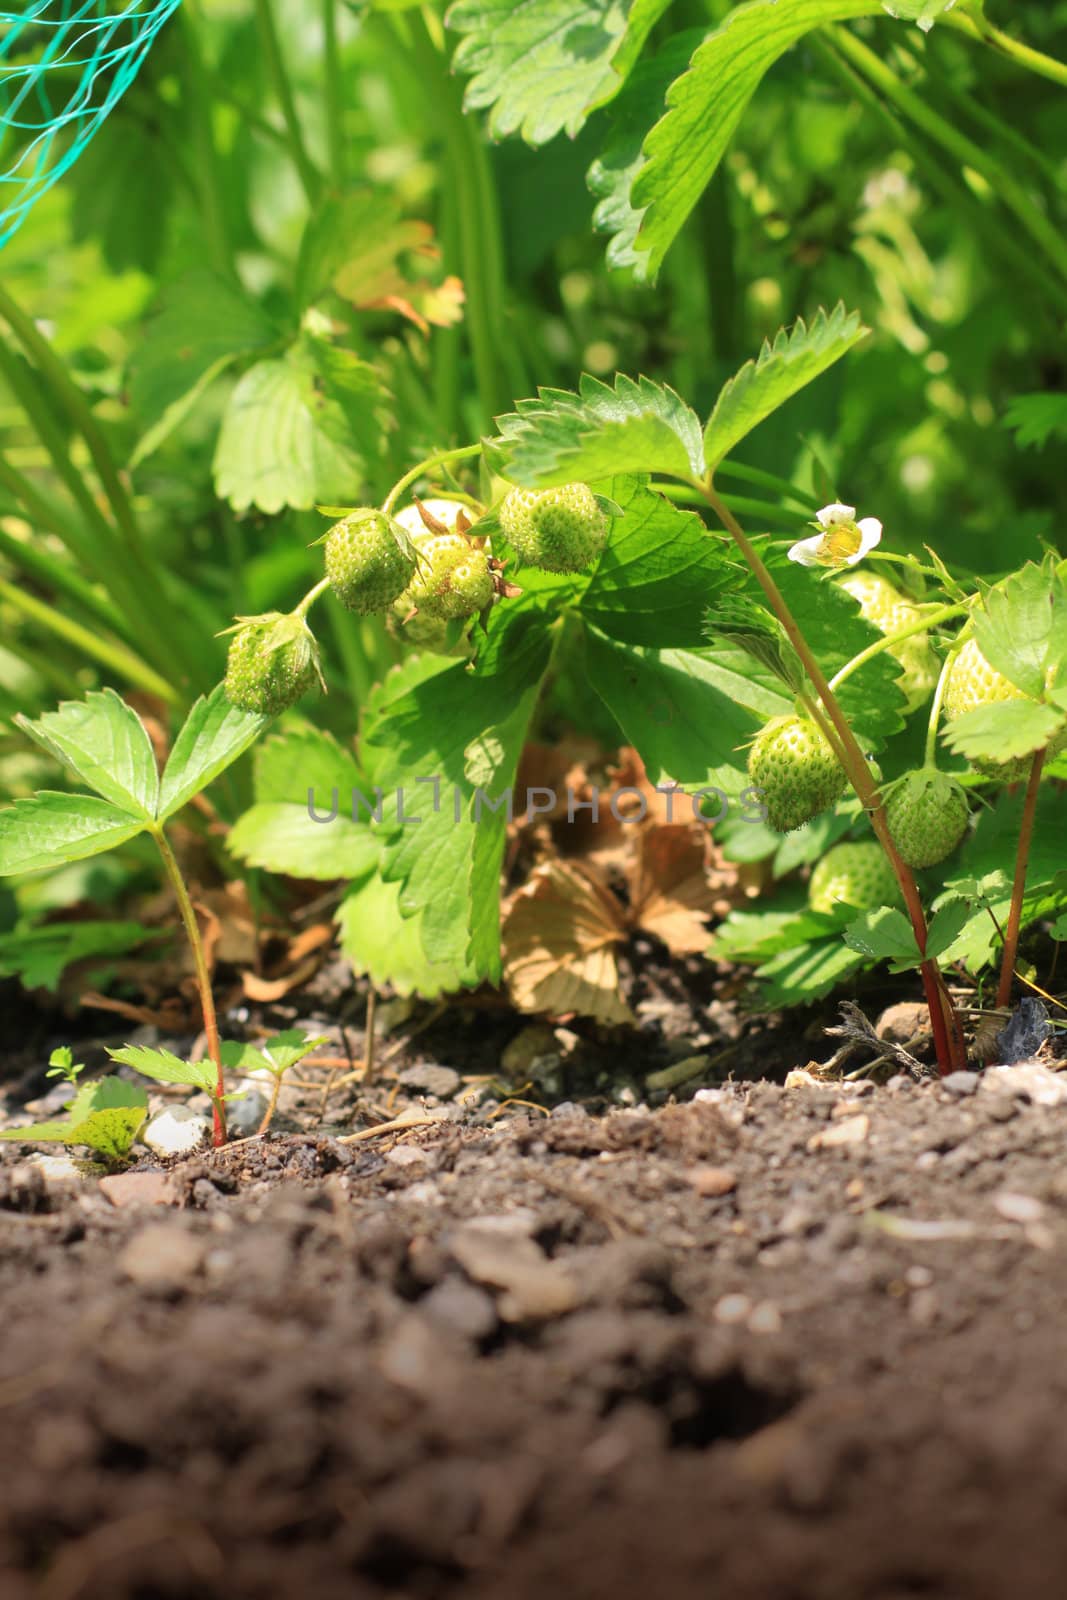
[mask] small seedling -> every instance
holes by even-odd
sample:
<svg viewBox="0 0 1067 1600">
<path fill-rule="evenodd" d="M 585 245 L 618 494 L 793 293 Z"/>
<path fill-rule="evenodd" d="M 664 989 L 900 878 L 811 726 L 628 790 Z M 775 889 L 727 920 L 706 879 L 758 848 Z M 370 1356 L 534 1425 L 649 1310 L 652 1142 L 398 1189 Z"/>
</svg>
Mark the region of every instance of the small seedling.
<svg viewBox="0 0 1067 1600">
<path fill-rule="evenodd" d="M 121 1166 L 127 1164 L 130 1149 L 146 1119 L 148 1104 L 146 1090 L 115 1076 L 110 1076 L 81 1086 L 71 1103 L 67 1117 L 0 1132 L 0 1139 L 12 1142 L 59 1143 L 73 1147 L 85 1146 L 109 1166 Z"/>
</svg>

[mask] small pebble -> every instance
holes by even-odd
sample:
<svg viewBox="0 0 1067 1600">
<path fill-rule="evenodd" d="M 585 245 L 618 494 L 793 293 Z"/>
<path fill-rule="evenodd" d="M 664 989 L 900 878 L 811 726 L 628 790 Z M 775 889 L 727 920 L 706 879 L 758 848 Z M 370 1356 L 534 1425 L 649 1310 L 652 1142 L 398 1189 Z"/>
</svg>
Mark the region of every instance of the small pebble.
<svg viewBox="0 0 1067 1600">
<path fill-rule="evenodd" d="M 759 1335 L 771 1335 L 779 1333 L 782 1328 L 782 1317 L 778 1307 L 773 1301 L 762 1301 L 753 1310 L 747 1321 L 747 1328 L 751 1333 Z"/>
<path fill-rule="evenodd" d="M 1025 1225 L 1040 1221 L 1044 1214 L 1044 1205 L 1035 1197 L 1022 1193 L 1001 1190 L 993 1199 L 993 1205 L 999 1215 L 1007 1220 Z"/>
<path fill-rule="evenodd" d="M 969 1071 L 954 1071 L 940 1080 L 940 1088 L 945 1092 L 954 1096 L 963 1097 L 972 1095 L 977 1092 L 979 1084 L 979 1078 L 977 1074 Z"/>
<path fill-rule="evenodd" d="M 714 1311 L 715 1320 L 727 1325 L 745 1322 L 753 1311 L 752 1303 L 748 1296 L 740 1293 L 734 1293 L 721 1298 L 716 1305 Z"/>
<path fill-rule="evenodd" d="M 199 1270 L 204 1253 L 201 1243 L 185 1228 L 168 1223 L 158 1223 L 145 1227 L 128 1242 L 118 1258 L 119 1270 L 139 1286 L 150 1291 L 167 1292 L 181 1287 Z"/>
<path fill-rule="evenodd" d="M 175 1105 L 156 1114 L 150 1119 L 141 1135 L 141 1142 L 157 1156 L 170 1157 L 187 1154 L 200 1148 L 208 1142 L 211 1132 L 211 1122 L 205 1117 L 183 1105 Z"/>
<path fill-rule="evenodd" d="M 688 1183 L 700 1197 L 712 1198 L 724 1196 L 734 1191 L 738 1185 L 736 1175 L 728 1169 L 709 1165 L 693 1167 L 687 1174 Z"/>
<path fill-rule="evenodd" d="M 839 1148 L 851 1146 L 864 1142 L 868 1136 L 870 1120 L 866 1114 L 860 1114 L 843 1120 L 812 1136 L 807 1145 L 808 1150 L 814 1152 L 829 1148 Z"/>
</svg>

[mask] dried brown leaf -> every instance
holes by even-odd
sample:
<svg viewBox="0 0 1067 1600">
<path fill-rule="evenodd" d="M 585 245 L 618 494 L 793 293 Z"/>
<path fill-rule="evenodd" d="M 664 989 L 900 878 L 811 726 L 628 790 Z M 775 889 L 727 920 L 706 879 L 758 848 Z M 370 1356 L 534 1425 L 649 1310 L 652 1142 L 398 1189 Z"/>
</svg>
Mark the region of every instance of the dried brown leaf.
<svg viewBox="0 0 1067 1600">
<path fill-rule="evenodd" d="M 620 993 L 615 946 L 626 937 L 626 920 L 617 899 L 577 865 L 553 860 L 536 868 L 527 884 L 514 896 L 503 927 L 505 977 L 515 1004 L 523 1011 L 563 1016 L 581 1014 L 611 1025 L 634 1020 Z"/>
</svg>

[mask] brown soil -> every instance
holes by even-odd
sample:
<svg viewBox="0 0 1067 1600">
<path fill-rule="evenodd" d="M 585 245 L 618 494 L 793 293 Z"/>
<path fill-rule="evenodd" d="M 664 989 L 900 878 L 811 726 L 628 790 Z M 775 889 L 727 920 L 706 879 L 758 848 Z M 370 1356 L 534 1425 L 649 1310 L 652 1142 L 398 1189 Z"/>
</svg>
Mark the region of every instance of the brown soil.
<svg viewBox="0 0 1067 1600">
<path fill-rule="evenodd" d="M 880 1089 L 743 1085 L 682 1106 L 482 1120 L 439 1106 L 433 1123 L 348 1144 L 316 1135 L 282 1135 L 177 1164 L 162 1204 L 112 1204 L 93 1177 L 59 1198 L 7 1158 L 0 1169 L 0 1457 L 9 1469 L 0 1505 L 0 1566 L 6 1600 L 267 1600 L 301 1594 L 320 1600 L 714 1600 L 898 1600 L 917 1595 L 972 1600 L 1062 1596 L 1067 1555 L 1064 1315 L 1067 1308 L 1067 1106 L 1037 1106 L 1007 1089 L 962 1093 L 899 1079 Z"/>
</svg>

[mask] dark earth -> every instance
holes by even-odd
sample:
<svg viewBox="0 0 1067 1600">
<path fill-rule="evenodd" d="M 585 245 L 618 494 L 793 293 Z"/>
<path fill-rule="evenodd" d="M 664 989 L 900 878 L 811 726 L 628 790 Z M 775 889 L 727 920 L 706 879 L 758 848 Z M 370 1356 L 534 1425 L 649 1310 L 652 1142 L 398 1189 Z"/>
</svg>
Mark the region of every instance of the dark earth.
<svg viewBox="0 0 1067 1600">
<path fill-rule="evenodd" d="M 1067 1076 L 1028 1062 L 950 1081 L 719 1083 L 684 1103 L 547 1107 L 507 1105 L 499 1084 L 474 1092 L 427 1042 L 413 1079 L 383 1052 L 379 1081 L 341 1114 L 329 1099 L 336 1137 L 311 1129 L 310 1094 L 287 1089 L 276 1132 L 106 1181 L 89 1172 L 57 1185 L 15 1144 L 0 1157 L 0 1254 L 5 1323 L 0 1368 L 0 1570 L 4 1600 L 264 1600 L 298 1595 L 333 1600 L 624 1600 L 631 1596 L 747 1600 L 996 1600 L 1067 1593 Z M 500 1044 L 502 1021 L 472 1012 L 468 1036 Z M 10 1112 L 44 1081 L 32 1074 L 11 1084 Z M 831 1052 L 808 1047 L 791 1021 L 793 1063 Z"/>
</svg>

